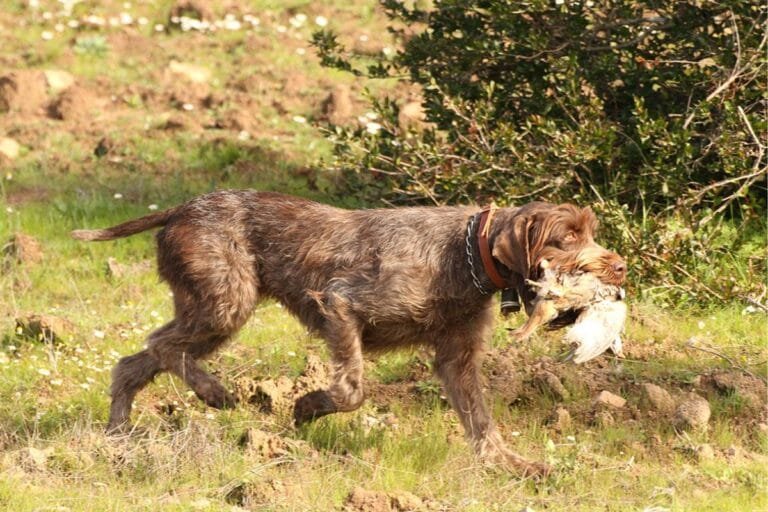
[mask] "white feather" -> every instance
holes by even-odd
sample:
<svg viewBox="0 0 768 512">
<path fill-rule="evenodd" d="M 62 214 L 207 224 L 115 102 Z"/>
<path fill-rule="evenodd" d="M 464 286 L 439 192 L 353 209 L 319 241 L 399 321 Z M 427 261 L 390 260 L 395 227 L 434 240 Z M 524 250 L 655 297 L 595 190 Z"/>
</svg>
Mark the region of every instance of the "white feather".
<svg viewBox="0 0 768 512">
<path fill-rule="evenodd" d="M 622 345 L 620 334 L 623 328 L 627 312 L 626 304 L 622 301 L 610 300 L 603 300 L 587 307 L 578 318 L 573 326 L 569 329 L 564 338 L 565 342 L 575 347 L 566 357 L 566 361 L 572 359 L 574 363 L 580 364 L 591 360 L 610 348 L 616 355 L 621 355 Z"/>
</svg>

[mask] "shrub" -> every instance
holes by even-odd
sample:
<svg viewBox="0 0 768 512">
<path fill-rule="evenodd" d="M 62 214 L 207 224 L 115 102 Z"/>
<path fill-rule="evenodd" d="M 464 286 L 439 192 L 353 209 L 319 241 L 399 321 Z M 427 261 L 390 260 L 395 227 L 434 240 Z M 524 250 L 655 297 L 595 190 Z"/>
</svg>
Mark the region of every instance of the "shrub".
<svg viewBox="0 0 768 512">
<path fill-rule="evenodd" d="M 617 0 L 611 2 L 467 0 L 444 0 L 429 8 L 410 7 L 398 0 L 381 2 L 404 46 L 392 60 L 383 56 L 365 68 L 328 31 L 315 34 L 314 41 L 325 64 L 372 77 L 405 75 L 422 89 L 427 122 L 417 130 L 398 124 L 399 104 L 388 97 L 371 99 L 380 129 L 330 127 L 329 137 L 337 144 L 333 169 L 340 171 L 342 191 L 363 194 L 367 200 L 394 203 L 453 203 L 475 201 L 515 204 L 535 199 L 593 204 L 603 222 L 603 240 L 628 257 L 636 289 L 661 300 L 699 303 L 751 296 L 765 292 L 766 135 L 766 8 L 754 2 L 692 0 L 676 2 Z"/>
</svg>

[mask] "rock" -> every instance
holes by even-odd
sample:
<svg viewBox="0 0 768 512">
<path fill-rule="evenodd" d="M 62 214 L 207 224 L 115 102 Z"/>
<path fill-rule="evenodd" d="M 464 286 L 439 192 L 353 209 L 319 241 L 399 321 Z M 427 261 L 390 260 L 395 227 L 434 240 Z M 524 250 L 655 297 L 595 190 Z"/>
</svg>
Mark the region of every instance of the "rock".
<svg viewBox="0 0 768 512">
<path fill-rule="evenodd" d="M 22 70 L 10 73 L 0 77 L 0 112 L 17 112 L 23 114 L 34 114 L 41 110 L 48 99 L 46 81 L 43 72 Z"/>
<path fill-rule="evenodd" d="M 644 397 L 653 409 L 654 409 L 665 414 L 670 414 L 674 412 L 675 408 L 675 404 L 671 395 L 664 389 L 654 384 L 646 383 L 642 385 Z"/>
<path fill-rule="evenodd" d="M 604 390 L 597 395 L 593 401 L 593 405 L 600 406 L 607 406 L 618 409 L 622 408 L 626 405 L 626 400 L 619 396 Z"/>
<path fill-rule="evenodd" d="M 677 428 L 684 429 L 705 429 L 711 416 L 711 410 L 709 404 L 706 399 L 694 393 L 688 393 L 678 406 L 675 412 L 674 419 L 674 423 Z"/>
<path fill-rule="evenodd" d="M 207 68 L 189 63 L 172 60 L 167 69 L 173 74 L 182 77 L 190 82 L 198 84 L 204 84 L 210 81 L 211 75 L 211 71 Z"/>
<path fill-rule="evenodd" d="M 44 255 L 40 243 L 32 236 L 21 233 L 15 233 L 3 248 L 3 253 L 8 257 L 12 258 L 17 262 L 25 265 L 38 263 L 42 260 Z"/>
<path fill-rule="evenodd" d="M 322 117 L 330 123 L 334 125 L 342 125 L 347 123 L 353 119 L 353 107 L 349 85 L 339 84 L 333 89 L 322 103 L 321 108 Z"/>
<path fill-rule="evenodd" d="M 49 315 L 30 314 L 16 319 L 16 331 L 17 335 L 31 340 L 52 343 L 60 342 L 71 337 L 75 329 L 71 322 L 65 319 Z"/>
<path fill-rule="evenodd" d="M 568 430 L 572 424 L 572 419 L 570 414 L 566 408 L 562 407 L 557 407 L 553 414 L 549 419 L 549 422 L 553 427 L 556 431 L 561 433 Z"/>
<path fill-rule="evenodd" d="M 1 155 L 10 160 L 16 159 L 19 155 L 20 149 L 20 144 L 13 139 L 5 137 L 0 137 L 0 155 Z"/>
<path fill-rule="evenodd" d="M 706 443 L 699 445 L 696 449 L 695 453 L 697 460 L 701 461 L 712 460 L 715 458 L 715 454 L 714 450 L 710 444 Z"/>
<path fill-rule="evenodd" d="M 73 75 L 63 70 L 47 70 L 43 71 L 48 88 L 52 93 L 56 94 L 65 90 L 72 86 L 75 82 L 75 79 Z"/>
<path fill-rule="evenodd" d="M 559 401 L 567 400 L 570 396 L 570 394 L 556 375 L 551 372 L 545 370 L 537 373 L 534 377 L 534 382 L 542 391 L 551 395 Z"/>
</svg>

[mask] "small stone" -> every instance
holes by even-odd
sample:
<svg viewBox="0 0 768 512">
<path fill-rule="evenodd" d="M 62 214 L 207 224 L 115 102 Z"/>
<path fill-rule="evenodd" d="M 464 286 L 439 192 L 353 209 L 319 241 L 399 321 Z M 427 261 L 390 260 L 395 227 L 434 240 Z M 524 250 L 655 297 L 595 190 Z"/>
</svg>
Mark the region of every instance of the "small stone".
<svg viewBox="0 0 768 512">
<path fill-rule="evenodd" d="M 19 156 L 20 150 L 20 144 L 13 139 L 5 137 L 0 137 L 0 155 L 4 156 L 10 160 L 14 160 Z"/>
<path fill-rule="evenodd" d="M 75 81 L 74 75 L 62 70 L 46 70 L 43 71 L 47 85 L 50 91 L 55 94 L 67 89 L 73 85 Z"/>
<path fill-rule="evenodd" d="M 678 406 L 674 418 L 674 423 L 676 427 L 683 429 L 705 429 L 711 416 L 711 410 L 709 404 L 706 399 L 694 393 L 688 393 L 681 403 Z"/>
<path fill-rule="evenodd" d="M 654 409 L 665 414 L 671 414 L 675 408 L 675 404 L 671 395 L 664 389 L 654 384 L 646 383 L 642 385 L 644 396 L 653 409 Z"/>
<path fill-rule="evenodd" d="M 621 397 L 610 392 L 605 390 L 602 390 L 593 401 L 593 404 L 599 406 L 608 406 L 619 409 L 624 407 L 627 401 Z"/>
<path fill-rule="evenodd" d="M 193 83 L 202 84 L 207 83 L 211 77 L 211 71 L 207 68 L 189 63 L 186 63 L 173 60 L 169 64 L 168 68 L 171 73 L 182 77 Z"/>
<path fill-rule="evenodd" d="M 700 445 L 696 449 L 696 457 L 698 461 L 712 460 L 715 458 L 715 454 L 714 450 L 710 444 L 705 443 Z"/>
<path fill-rule="evenodd" d="M 558 400 L 561 401 L 567 400 L 570 396 L 570 394 L 556 375 L 551 372 L 545 370 L 538 373 L 534 376 L 534 382 L 543 392 L 548 393 Z"/>
<path fill-rule="evenodd" d="M 758 429 L 764 434 L 768 435 L 768 424 L 762 422 L 758 424 Z"/>
<path fill-rule="evenodd" d="M 735 445 L 731 445 L 726 449 L 724 453 L 727 458 L 732 460 L 733 459 L 737 459 L 743 457 L 743 450 L 739 447 Z"/>
</svg>

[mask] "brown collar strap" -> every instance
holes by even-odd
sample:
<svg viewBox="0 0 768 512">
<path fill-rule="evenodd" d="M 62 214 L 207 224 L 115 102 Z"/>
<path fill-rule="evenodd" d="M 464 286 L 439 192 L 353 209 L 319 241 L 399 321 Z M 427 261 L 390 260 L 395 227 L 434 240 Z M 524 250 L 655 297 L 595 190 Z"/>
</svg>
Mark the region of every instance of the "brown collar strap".
<svg viewBox="0 0 768 512">
<path fill-rule="evenodd" d="M 490 233 L 490 229 L 494 214 L 497 209 L 493 204 L 483 209 L 480 215 L 480 221 L 477 233 L 477 238 L 480 255 L 485 273 L 497 289 L 506 289 L 509 285 L 503 277 L 499 273 L 494 263 L 488 239 Z"/>
</svg>

